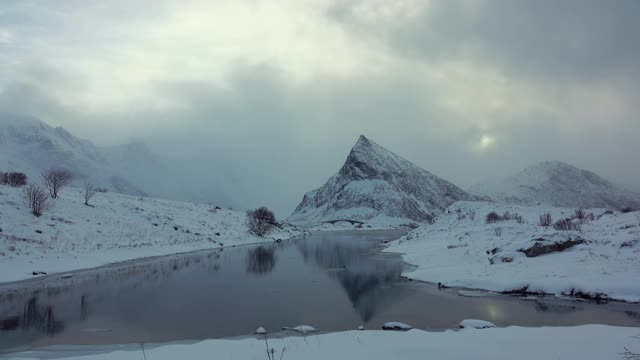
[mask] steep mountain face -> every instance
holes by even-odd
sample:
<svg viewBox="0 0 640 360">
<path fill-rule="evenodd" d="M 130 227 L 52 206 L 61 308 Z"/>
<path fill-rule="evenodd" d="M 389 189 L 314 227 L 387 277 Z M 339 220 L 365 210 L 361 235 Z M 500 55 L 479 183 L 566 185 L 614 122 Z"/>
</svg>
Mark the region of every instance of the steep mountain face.
<svg viewBox="0 0 640 360">
<path fill-rule="evenodd" d="M 625 207 L 640 208 L 640 194 L 625 187 L 614 184 L 592 172 L 580 169 L 566 163 L 555 161 L 553 162 L 543 162 L 529 167 L 517 174 L 494 184 L 483 184 L 472 187 L 471 193 L 488 196 L 496 201 L 520 204 L 546 204 L 561 207 L 574 207 L 593 208 L 598 207 L 620 209 Z"/>
<path fill-rule="evenodd" d="M 123 175 L 125 173 L 119 170 L 117 166 L 110 162 L 102 149 L 97 147 L 89 141 L 76 138 L 64 129 L 60 127 L 54 128 L 32 117 L 4 113 L 0 113 L 0 171 L 18 171 L 26 173 L 30 179 L 39 179 L 42 171 L 54 167 L 66 168 L 73 172 L 75 176 L 74 182 L 76 186 L 88 180 L 98 186 L 117 192 L 135 195 L 144 195 L 145 191 Z"/>
<path fill-rule="evenodd" d="M 288 220 L 293 223 L 311 225 L 333 220 L 345 219 L 363 221 L 375 219 L 386 220 L 426 222 L 455 201 L 464 200 L 473 200 L 473 197 L 456 186 L 430 173 L 364 137 L 360 136 L 341 169 L 320 188 L 305 194 L 302 201 Z"/>
</svg>

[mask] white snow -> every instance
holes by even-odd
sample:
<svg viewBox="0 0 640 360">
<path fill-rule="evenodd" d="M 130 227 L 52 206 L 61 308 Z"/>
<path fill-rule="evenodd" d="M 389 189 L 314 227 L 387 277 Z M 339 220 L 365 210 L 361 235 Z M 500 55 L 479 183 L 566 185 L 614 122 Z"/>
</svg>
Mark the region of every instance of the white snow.
<svg viewBox="0 0 640 360">
<path fill-rule="evenodd" d="M 526 287 L 528 292 L 541 292 L 559 295 L 580 291 L 594 295 L 602 292 L 613 299 L 640 302 L 640 212 L 606 214 L 604 209 L 589 209 L 586 213 L 593 213 L 596 220 L 583 223 L 580 231 L 559 231 L 539 225 L 539 215 L 550 211 L 554 220 L 571 216 L 576 209 L 545 206 L 524 206 L 477 202 L 460 202 L 454 204 L 431 225 L 424 225 L 392 243 L 385 251 L 402 253 L 405 261 L 418 267 L 403 274 L 409 278 L 463 288 L 497 291 L 507 291 Z M 570 239 L 583 238 L 586 243 L 555 253 L 529 258 L 517 250 L 529 248 L 539 239 L 547 239 L 546 243 Z M 521 215 L 526 223 L 519 224 L 515 220 L 486 224 L 485 217 L 491 210 L 501 214 L 507 211 Z"/>
<path fill-rule="evenodd" d="M 486 196 L 496 201 L 520 204 L 545 204 L 564 207 L 605 207 L 620 209 L 625 207 L 640 208 L 640 193 L 620 185 L 614 184 L 592 172 L 577 168 L 569 164 L 557 161 L 546 161 L 526 168 L 513 176 L 492 183 L 475 185 L 469 190 L 473 193 Z"/>
<path fill-rule="evenodd" d="M 321 225 L 328 220 L 346 219 L 364 221 L 371 225 L 381 225 L 394 226 L 416 222 L 426 222 L 435 214 L 442 212 L 448 205 L 457 200 L 472 200 L 472 196 L 456 186 L 415 165 L 363 136 L 361 136 L 351 150 L 344 164 L 338 172 L 330 178 L 323 186 L 304 195 L 304 198 L 288 220 L 293 223 L 308 227 Z"/>
<path fill-rule="evenodd" d="M 399 322 L 385 322 L 387 323 L 383 324 L 382 328 L 386 330 L 408 330 L 412 329 L 412 326 Z"/>
<path fill-rule="evenodd" d="M 283 330 L 286 330 L 295 331 L 302 334 L 306 334 L 315 332 L 319 331 L 317 329 L 311 326 L 307 325 L 300 325 L 292 328 L 290 327 L 283 327 Z"/>
<path fill-rule="evenodd" d="M 16 281 L 33 277 L 32 272 L 43 271 L 49 274 L 94 267 L 126 260 L 200 250 L 270 241 L 300 236 L 303 232 L 289 225 L 283 225 L 282 229 L 275 228 L 263 238 L 248 234 L 245 224 L 245 216 L 243 212 L 212 208 L 208 205 L 149 198 L 142 198 L 114 193 L 97 193 L 88 206 L 83 205 L 81 189 L 73 188 L 63 189 L 59 199 L 53 200 L 53 208 L 38 218 L 34 217 L 23 202 L 22 189 L 0 186 L 0 282 Z"/>
<path fill-rule="evenodd" d="M 487 321 L 474 319 L 464 319 L 460 324 L 460 328 L 465 328 L 484 329 L 497 327 L 492 323 Z"/>
<path fill-rule="evenodd" d="M 640 340 L 633 338 L 640 333 L 638 328 L 587 325 L 576 327 L 556 327 L 528 328 L 516 327 L 487 329 L 482 331 L 462 331 L 428 332 L 420 330 L 411 330 L 407 332 L 363 331 L 351 331 L 303 337 L 274 338 L 268 340 L 268 347 L 274 350 L 275 358 L 315 360 L 337 359 L 364 360 L 415 359 L 483 359 L 506 360 L 574 359 L 587 360 L 618 359 L 625 348 L 640 353 Z M 199 359 L 267 359 L 264 339 L 253 338 L 208 340 L 194 343 L 159 344 L 144 344 L 146 360 Z M 65 357 L 70 359 L 123 360 L 144 358 L 139 343 L 125 346 L 113 346 L 105 350 L 94 350 L 90 347 L 58 347 L 11 354 L 8 359 L 58 358 Z"/>
<path fill-rule="evenodd" d="M 466 297 L 486 297 L 494 295 L 493 293 L 484 291 L 464 290 L 458 290 L 457 293 L 458 295 Z"/>
</svg>

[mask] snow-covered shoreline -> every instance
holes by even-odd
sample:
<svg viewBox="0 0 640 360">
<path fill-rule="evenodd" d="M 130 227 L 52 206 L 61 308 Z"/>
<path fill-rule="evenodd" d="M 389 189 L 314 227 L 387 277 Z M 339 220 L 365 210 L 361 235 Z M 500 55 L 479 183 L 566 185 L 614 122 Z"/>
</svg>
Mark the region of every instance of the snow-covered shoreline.
<svg viewBox="0 0 640 360">
<path fill-rule="evenodd" d="M 91 200 L 92 206 L 83 205 L 81 190 L 76 188 L 64 189 L 60 198 L 55 200 L 53 208 L 37 218 L 32 215 L 24 204 L 21 189 L 2 186 L 0 192 L 0 284 L 35 278 L 34 272 L 43 272 L 48 275 L 93 268 L 128 261 L 232 246 L 245 245 L 289 239 L 303 235 L 304 231 L 285 224 L 280 228 L 274 228 L 264 239 L 248 233 L 245 224 L 245 213 L 207 205 L 158 199 L 137 197 L 113 193 L 99 193 Z"/>
<path fill-rule="evenodd" d="M 6 354 L 8 359 L 59 358 L 80 359 L 107 359 L 118 360 L 143 358 L 150 359 L 198 359 L 202 358 L 239 359 L 267 359 L 266 348 L 273 349 L 276 358 L 291 359 L 364 359 L 368 360 L 389 359 L 419 359 L 423 358 L 446 359 L 578 359 L 587 360 L 614 359 L 627 349 L 634 352 L 640 352 L 640 340 L 634 337 L 640 333 L 640 329 L 599 325 L 586 325 L 575 327 L 553 327 L 531 328 L 517 327 L 482 329 L 467 329 L 459 331 L 431 332 L 416 329 L 406 332 L 384 331 L 351 331 L 321 334 L 310 336 L 293 336 L 281 338 L 268 338 L 267 343 L 261 336 L 229 339 L 214 339 L 202 341 L 159 344 L 146 344 L 116 345 L 105 347 L 77 346 L 59 346 Z"/>
<path fill-rule="evenodd" d="M 390 244 L 384 251 L 401 253 L 405 261 L 417 267 L 403 274 L 406 278 L 455 287 L 503 292 L 516 291 L 562 295 L 573 295 L 598 297 L 633 302 L 640 302 L 640 264 L 637 260 L 640 253 L 640 211 L 625 214 L 608 212 L 604 209 L 585 210 L 586 214 L 594 214 L 594 220 L 582 223 L 580 231 L 560 231 L 538 225 L 540 215 L 550 212 L 554 220 L 572 216 L 576 209 L 551 207 L 542 205 L 524 206 L 477 202 L 460 202 L 454 204 L 431 225 L 424 225 Z M 584 242 L 565 250 L 535 257 L 527 257 L 521 250 L 529 248 L 538 243 L 542 245 L 561 243 L 568 240 Z M 520 222 L 514 219 L 487 224 L 485 216 L 492 211 L 501 214 L 508 212 L 522 216 Z"/>
</svg>

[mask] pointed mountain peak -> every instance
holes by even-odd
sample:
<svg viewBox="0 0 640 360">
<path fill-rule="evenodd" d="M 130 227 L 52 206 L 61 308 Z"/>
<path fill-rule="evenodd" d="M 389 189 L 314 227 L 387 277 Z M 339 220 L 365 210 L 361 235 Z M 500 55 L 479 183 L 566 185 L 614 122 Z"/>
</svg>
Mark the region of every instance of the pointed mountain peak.
<svg viewBox="0 0 640 360">
<path fill-rule="evenodd" d="M 371 144 L 370 140 L 364 135 L 360 135 L 354 147 L 363 146 L 370 146 Z"/>
<path fill-rule="evenodd" d="M 361 135 L 349 154 L 345 162 L 336 174 L 329 179 L 323 186 L 306 194 L 292 215 L 289 220 L 294 222 L 311 224 L 340 219 L 347 219 L 363 221 L 380 217 L 400 222 L 413 221 L 429 221 L 453 202 L 460 200 L 472 200 L 471 196 L 454 185 L 434 175 Z"/>
</svg>

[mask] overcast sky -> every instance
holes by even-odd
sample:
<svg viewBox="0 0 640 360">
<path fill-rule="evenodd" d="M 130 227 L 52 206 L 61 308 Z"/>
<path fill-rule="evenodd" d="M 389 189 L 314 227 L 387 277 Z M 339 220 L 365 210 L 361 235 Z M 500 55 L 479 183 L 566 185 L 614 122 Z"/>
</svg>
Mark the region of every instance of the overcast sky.
<svg viewBox="0 0 640 360">
<path fill-rule="evenodd" d="M 634 185 L 640 181 L 640 117 L 640 0 L 353 0 L 121 0 L 99 1 L 73 0 L 0 0 L 0 111 L 30 114 L 103 146 L 141 138 L 178 171 L 197 171 L 239 208 L 267 204 L 286 216 L 308 190 L 319 186 L 339 168 L 360 133 L 430 171 L 464 187 L 487 178 L 505 176 L 540 160 L 562 160 L 597 172 L 612 180 Z"/>
</svg>

